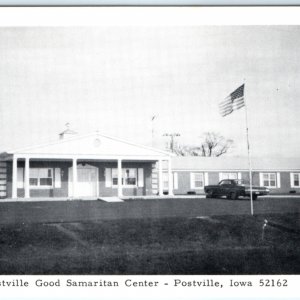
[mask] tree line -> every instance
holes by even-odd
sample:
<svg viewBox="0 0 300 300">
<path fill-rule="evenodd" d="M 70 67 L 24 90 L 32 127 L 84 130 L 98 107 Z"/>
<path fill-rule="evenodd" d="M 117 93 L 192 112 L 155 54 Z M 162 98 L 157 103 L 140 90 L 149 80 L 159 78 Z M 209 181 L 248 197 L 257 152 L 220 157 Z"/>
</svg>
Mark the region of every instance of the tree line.
<svg viewBox="0 0 300 300">
<path fill-rule="evenodd" d="M 226 138 L 220 134 L 215 132 L 205 132 L 200 138 L 199 144 L 195 145 L 186 145 L 174 142 L 174 135 L 164 135 L 167 136 L 172 136 L 171 141 L 168 148 L 172 152 L 179 156 L 191 156 L 214 157 L 218 157 L 228 152 L 233 146 L 233 140 Z M 176 136 L 180 136 L 177 133 Z"/>
</svg>

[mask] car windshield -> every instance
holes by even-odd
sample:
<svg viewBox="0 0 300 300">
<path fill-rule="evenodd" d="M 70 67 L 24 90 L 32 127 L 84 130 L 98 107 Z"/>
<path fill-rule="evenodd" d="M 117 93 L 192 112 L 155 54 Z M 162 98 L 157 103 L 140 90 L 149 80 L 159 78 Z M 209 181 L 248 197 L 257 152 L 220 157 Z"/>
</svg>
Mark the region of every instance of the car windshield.
<svg viewBox="0 0 300 300">
<path fill-rule="evenodd" d="M 249 185 L 249 181 L 245 180 L 241 179 L 243 180 L 240 179 L 238 180 L 234 180 L 237 185 Z"/>
</svg>

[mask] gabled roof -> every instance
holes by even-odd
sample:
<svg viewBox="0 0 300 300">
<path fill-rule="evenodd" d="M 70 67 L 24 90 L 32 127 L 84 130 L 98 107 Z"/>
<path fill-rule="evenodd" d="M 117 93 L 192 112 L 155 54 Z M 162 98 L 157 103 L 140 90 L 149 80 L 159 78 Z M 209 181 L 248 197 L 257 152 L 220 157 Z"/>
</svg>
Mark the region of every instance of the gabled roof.
<svg viewBox="0 0 300 300">
<path fill-rule="evenodd" d="M 221 157 L 207 157 L 187 156 L 185 157 L 176 157 L 172 158 L 172 168 L 175 170 L 192 170 L 215 171 L 228 171 L 232 170 L 237 171 L 239 170 L 244 171 L 248 171 L 248 157 L 229 157 L 225 156 Z M 267 157 L 262 158 L 255 157 L 251 158 L 252 170 L 268 170 L 272 171 L 291 170 L 300 170 L 300 158 L 275 158 Z"/>
<path fill-rule="evenodd" d="M 91 133 L 93 134 L 81 135 L 77 135 L 74 137 L 57 140 L 51 143 L 44 144 L 8 151 L 6 152 L 9 154 L 16 154 L 49 155 L 51 158 L 51 155 L 75 155 L 114 156 L 136 156 L 140 157 L 155 156 L 168 156 L 172 155 L 171 153 L 157 149 L 136 144 L 116 138 L 97 133 Z"/>
</svg>

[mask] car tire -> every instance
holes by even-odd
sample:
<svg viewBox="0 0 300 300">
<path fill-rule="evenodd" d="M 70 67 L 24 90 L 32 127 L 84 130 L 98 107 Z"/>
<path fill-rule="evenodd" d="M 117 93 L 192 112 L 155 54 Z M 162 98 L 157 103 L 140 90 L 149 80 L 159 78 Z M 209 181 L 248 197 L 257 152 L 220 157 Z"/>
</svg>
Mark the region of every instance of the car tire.
<svg viewBox="0 0 300 300">
<path fill-rule="evenodd" d="M 214 196 L 214 194 L 212 190 L 208 190 L 210 191 L 207 191 L 206 198 L 213 198 Z"/>
<path fill-rule="evenodd" d="M 238 193 L 237 192 L 234 192 L 230 193 L 230 199 L 233 200 L 237 200 L 238 198 Z"/>
</svg>

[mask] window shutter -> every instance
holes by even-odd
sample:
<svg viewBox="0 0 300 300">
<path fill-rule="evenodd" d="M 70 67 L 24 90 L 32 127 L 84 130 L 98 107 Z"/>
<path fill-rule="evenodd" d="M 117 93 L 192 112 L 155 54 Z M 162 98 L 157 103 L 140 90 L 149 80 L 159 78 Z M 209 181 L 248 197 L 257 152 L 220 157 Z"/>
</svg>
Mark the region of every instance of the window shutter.
<svg viewBox="0 0 300 300">
<path fill-rule="evenodd" d="M 280 173 L 281 172 L 277 172 L 277 188 L 280 188 L 281 186 Z"/>
<path fill-rule="evenodd" d="M 290 173 L 290 185 L 293 189 L 295 187 L 294 184 L 294 174 L 292 173 Z"/>
<path fill-rule="evenodd" d="M 61 169 L 59 168 L 55 168 L 55 180 L 54 187 L 57 188 L 61 188 Z"/>
<path fill-rule="evenodd" d="M 142 168 L 138 168 L 138 187 L 144 187 L 144 169 Z"/>
<path fill-rule="evenodd" d="M 111 187 L 112 185 L 112 175 L 111 168 L 105 168 L 105 186 L 107 187 Z"/>
<path fill-rule="evenodd" d="M 222 179 L 223 181 L 223 173 L 219 173 L 219 183 Z"/>
<path fill-rule="evenodd" d="M 207 172 L 205 172 L 204 175 L 204 185 L 209 185 L 209 177 Z"/>
<path fill-rule="evenodd" d="M 175 172 L 173 174 L 173 187 L 174 189 L 178 189 L 178 174 L 179 173 Z"/>
<path fill-rule="evenodd" d="M 24 168 L 17 168 L 17 188 L 24 188 Z"/>
<path fill-rule="evenodd" d="M 264 186 L 263 179 L 263 173 L 259 173 L 260 185 L 261 187 Z"/>
<path fill-rule="evenodd" d="M 191 189 L 194 189 L 195 187 L 194 173 L 191 173 L 190 176 L 190 185 Z"/>
</svg>

